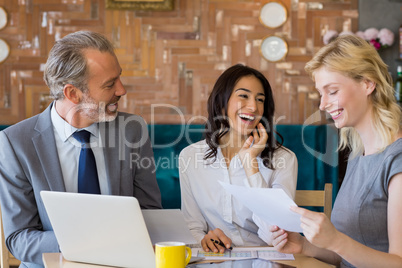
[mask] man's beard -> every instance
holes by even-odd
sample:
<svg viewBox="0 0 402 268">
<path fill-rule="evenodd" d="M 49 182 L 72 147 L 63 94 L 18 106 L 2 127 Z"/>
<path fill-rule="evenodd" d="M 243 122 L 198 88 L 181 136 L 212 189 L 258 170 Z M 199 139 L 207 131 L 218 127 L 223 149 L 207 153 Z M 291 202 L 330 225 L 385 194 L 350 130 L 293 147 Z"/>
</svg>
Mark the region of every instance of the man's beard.
<svg viewBox="0 0 402 268">
<path fill-rule="evenodd" d="M 85 117 L 89 119 L 93 122 L 109 122 L 114 120 L 117 116 L 117 110 L 113 112 L 107 111 L 107 105 L 110 103 L 101 102 L 97 102 L 92 98 L 90 97 L 88 93 L 84 93 L 82 102 L 80 104 L 79 111 L 81 116 Z M 119 101 L 119 97 L 116 97 L 112 103 Z"/>
</svg>

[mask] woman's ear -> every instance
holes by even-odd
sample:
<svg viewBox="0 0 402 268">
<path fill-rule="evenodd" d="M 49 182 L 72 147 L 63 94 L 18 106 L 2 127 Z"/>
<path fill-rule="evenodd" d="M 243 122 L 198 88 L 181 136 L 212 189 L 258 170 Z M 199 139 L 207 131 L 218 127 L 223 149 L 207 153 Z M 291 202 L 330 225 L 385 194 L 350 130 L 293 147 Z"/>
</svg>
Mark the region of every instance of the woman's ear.
<svg viewBox="0 0 402 268">
<path fill-rule="evenodd" d="M 82 91 L 70 84 L 66 84 L 63 90 L 65 97 L 73 103 L 76 104 L 80 103 L 82 98 Z"/>
<path fill-rule="evenodd" d="M 376 87 L 376 83 L 370 80 L 367 79 L 364 81 L 365 85 L 366 89 L 365 87 L 366 94 L 367 96 L 371 94 L 374 90 Z"/>
</svg>

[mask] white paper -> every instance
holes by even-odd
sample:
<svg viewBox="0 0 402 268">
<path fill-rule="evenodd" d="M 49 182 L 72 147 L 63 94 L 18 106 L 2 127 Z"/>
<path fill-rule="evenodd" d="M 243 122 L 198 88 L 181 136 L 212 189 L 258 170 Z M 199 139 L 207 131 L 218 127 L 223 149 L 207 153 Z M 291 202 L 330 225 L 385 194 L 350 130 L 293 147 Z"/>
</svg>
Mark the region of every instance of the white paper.
<svg viewBox="0 0 402 268">
<path fill-rule="evenodd" d="M 250 209 L 253 213 L 264 221 L 271 225 L 277 225 L 278 227 L 288 231 L 297 232 L 302 232 L 300 219 L 300 215 L 290 210 L 290 206 L 297 206 L 294 202 L 282 189 L 276 188 L 254 188 L 232 185 L 223 182 L 219 182 L 222 186 L 245 206 Z"/>
<path fill-rule="evenodd" d="M 142 211 L 144 218 L 145 223 L 147 227 L 153 245 L 159 242 L 173 241 L 182 242 L 186 244 L 193 244 L 198 243 L 192 235 L 185 222 L 184 217 L 180 209 L 146 209 Z"/>
<path fill-rule="evenodd" d="M 258 257 L 259 259 L 270 260 L 294 260 L 294 255 L 292 254 L 281 253 L 277 251 L 272 247 L 264 247 L 266 248 L 259 249 L 258 252 Z"/>
<path fill-rule="evenodd" d="M 227 250 L 226 249 L 224 253 L 204 252 L 202 248 L 192 248 L 192 256 L 201 257 L 205 259 L 206 260 L 236 260 L 249 259 L 258 258 L 257 249 L 258 248 L 234 248 L 231 250 Z"/>
<path fill-rule="evenodd" d="M 207 260 L 213 260 L 217 261 L 232 260 L 255 259 L 257 258 L 267 260 L 294 260 L 293 254 L 288 254 L 280 253 L 272 247 L 236 247 L 231 250 L 227 250 L 223 253 L 204 252 L 202 248 L 192 248 L 192 257 L 201 257 Z"/>
</svg>

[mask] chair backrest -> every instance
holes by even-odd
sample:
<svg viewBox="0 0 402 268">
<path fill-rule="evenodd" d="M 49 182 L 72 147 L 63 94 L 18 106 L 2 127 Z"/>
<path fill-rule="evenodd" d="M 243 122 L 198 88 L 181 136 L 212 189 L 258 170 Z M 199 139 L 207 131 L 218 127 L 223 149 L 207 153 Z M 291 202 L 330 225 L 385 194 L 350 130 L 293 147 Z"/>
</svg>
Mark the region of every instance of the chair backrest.
<svg viewBox="0 0 402 268">
<path fill-rule="evenodd" d="M 5 238 L 4 234 L 3 227 L 1 212 L 1 205 L 0 207 L 0 233 L 0 241 L 1 239 L 0 248 L 1 249 L 0 256 L 0 261 L 1 268 L 8 268 L 11 266 L 18 266 L 20 265 L 20 261 L 18 260 L 13 256 L 11 254 L 8 250 L 5 243 Z"/>
<path fill-rule="evenodd" d="M 329 219 L 331 218 L 332 206 L 332 184 L 330 183 L 326 183 L 324 189 L 325 190 L 296 190 L 295 203 L 299 206 L 306 206 L 323 207 L 324 211 L 324 215 L 325 213 Z"/>
</svg>

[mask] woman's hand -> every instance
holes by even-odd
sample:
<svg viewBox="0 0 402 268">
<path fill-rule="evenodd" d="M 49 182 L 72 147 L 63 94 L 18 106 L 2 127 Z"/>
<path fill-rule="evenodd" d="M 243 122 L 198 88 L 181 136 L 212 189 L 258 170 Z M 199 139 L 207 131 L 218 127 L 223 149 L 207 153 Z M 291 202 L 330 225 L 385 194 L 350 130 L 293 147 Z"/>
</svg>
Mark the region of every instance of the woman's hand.
<svg viewBox="0 0 402 268">
<path fill-rule="evenodd" d="M 231 239 L 227 237 L 221 229 L 217 228 L 216 229 L 209 231 L 204 237 L 201 241 L 201 245 L 204 251 L 209 252 L 210 250 L 216 253 L 221 252 L 219 253 L 224 253 L 225 249 L 227 249 L 231 248 L 232 244 L 232 243 Z M 215 243 L 211 240 L 221 241 L 226 247 L 226 248 Z"/>
<path fill-rule="evenodd" d="M 243 146 L 240 150 L 238 154 L 244 168 L 247 176 L 251 176 L 259 171 L 258 164 L 256 157 L 260 155 L 261 152 L 265 149 L 268 138 L 267 132 L 262 123 L 259 123 L 257 127 L 258 127 L 258 131 L 255 129 L 252 134 L 245 142 Z"/>
<path fill-rule="evenodd" d="M 330 221 L 327 216 L 323 213 L 314 212 L 303 208 L 297 207 L 291 207 L 291 210 L 301 215 L 301 226 L 303 230 L 303 234 L 309 242 L 318 247 L 327 249 L 331 250 L 331 245 L 333 245 L 338 237 L 339 233 L 334 226 Z"/>
<path fill-rule="evenodd" d="M 298 233 L 292 232 L 288 232 L 282 229 L 281 229 L 277 226 L 271 226 L 270 230 L 272 233 L 272 243 L 274 247 L 278 252 L 287 253 L 291 254 L 302 253 L 304 241 L 303 237 Z"/>
</svg>

